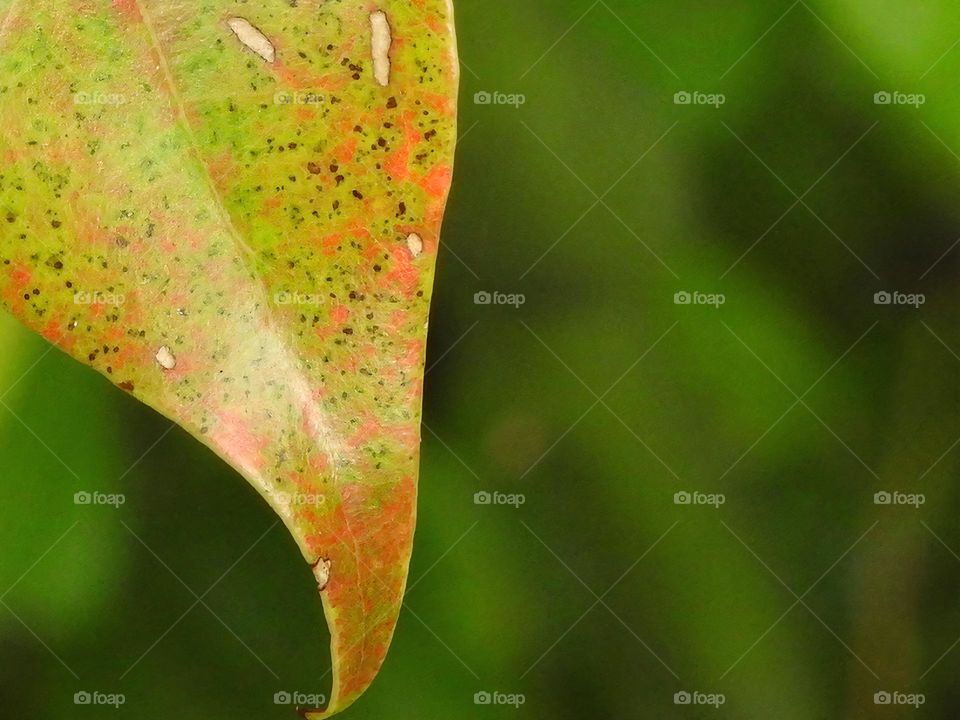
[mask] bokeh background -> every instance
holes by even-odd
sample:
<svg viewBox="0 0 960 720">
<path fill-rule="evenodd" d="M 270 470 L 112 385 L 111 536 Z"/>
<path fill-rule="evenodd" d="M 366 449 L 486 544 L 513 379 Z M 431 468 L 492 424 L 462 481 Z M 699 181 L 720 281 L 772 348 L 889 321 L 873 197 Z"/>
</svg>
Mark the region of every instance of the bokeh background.
<svg viewBox="0 0 960 720">
<path fill-rule="evenodd" d="M 461 141 L 431 324 L 419 521 L 407 606 L 383 672 L 349 718 L 950 718 L 960 716 L 960 559 L 958 263 L 960 259 L 960 7 L 945 0 L 917 3 L 876 0 L 744 2 L 590 0 L 456 1 L 463 67 Z M 313 580 L 281 525 L 240 477 L 180 430 L 3 317 L 0 334 L 0 716 L 35 718 L 290 718 L 292 708 L 274 703 L 275 692 L 328 693 L 328 640 Z M 121 709 L 77 707 L 79 690 L 125 694 Z M 120 508 L 74 505 L 78 490 L 124 494 Z M 875 704 L 876 692 L 923 694 L 921 708 Z M 922 306 L 874 304 L 880 291 L 924 294 Z M 723 706 L 677 705 L 677 692 L 723 694 Z M 475 504 L 475 492 L 523 494 L 521 506 Z M 923 505 L 877 505 L 875 492 L 922 494 Z M 677 292 L 722 294 L 722 306 L 675 304 Z M 520 306 L 475 304 L 477 292 L 523 294 Z M 678 491 L 722 496 L 723 505 L 677 505 Z M 522 695 L 522 706 L 475 704 L 482 692 Z M 721 105 L 676 104 L 677 92 L 723 95 Z M 521 106 L 484 101 L 477 93 L 523 95 Z M 881 92 L 898 93 L 899 104 L 874 101 Z"/>
</svg>

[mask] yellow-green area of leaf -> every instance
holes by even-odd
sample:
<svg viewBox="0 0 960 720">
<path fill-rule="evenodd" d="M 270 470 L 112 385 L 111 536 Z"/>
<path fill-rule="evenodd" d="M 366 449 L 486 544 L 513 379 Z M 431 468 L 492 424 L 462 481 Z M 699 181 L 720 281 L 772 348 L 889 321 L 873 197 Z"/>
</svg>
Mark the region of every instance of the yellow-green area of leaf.
<svg viewBox="0 0 960 720">
<path fill-rule="evenodd" d="M 0 0 L 0 300 L 23 323 L 191 432 L 241 472 L 283 519 L 314 573 L 331 631 L 334 682 L 329 707 L 307 717 L 330 716 L 351 704 L 369 686 L 384 660 L 401 607 L 414 531 L 426 325 L 443 211 L 450 183 L 455 142 L 457 66 L 450 0 L 266 0 L 257 3 L 220 0 Z"/>
</svg>

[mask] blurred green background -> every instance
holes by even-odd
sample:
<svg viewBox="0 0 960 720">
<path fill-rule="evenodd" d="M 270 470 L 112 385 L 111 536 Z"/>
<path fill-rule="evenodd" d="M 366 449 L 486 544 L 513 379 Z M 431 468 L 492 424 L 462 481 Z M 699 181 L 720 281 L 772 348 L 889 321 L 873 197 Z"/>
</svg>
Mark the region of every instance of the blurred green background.
<svg viewBox="0 0 960 720">
<path fill-rule="evenodd" d="M 407 605 L 383 673 L 348 718 L 952 718 L 960 715 L 960 528 L 956 523 L 960 384 L 957 269 L 960 258 L 960 7 L 950 2 L 772 2 L 529 0 L 521 3 L 457 0 L 462 70 L 461 141 L 431 324 L 419 522 Z M 0 334 L 0 716 L 35 718 L 290 718 L 292 708 L 274 703 L 275 692 L 328 693 L 328 640 L 313 580 L 281 525 L 241 478 L 184 433 L 3 317 Z M 77 691 L 125 694 L 121 709 L 76 707 Z M 124 494 L 120 508 L 74 505 L 78 490 Z M 874 304 L 878 291 L 924 294 L 922 307 Z M 876 692 L 923 693 L 922 707 L 875 704 Z M 481 491 L 524 494 L 522 507 L 474 504 Z M 523 293 L 522 306 L 474 304 L 476 292 Z M 924 505 L 876 505 L 877 491 L 923 494 Z M 723 694 L 722 707 L 675 704 L 677 692 Z M 723 294 L 723 306 L 675 304 L 677 292 Z M 676 492 L 723 494 L 722 506 L 675 504 Z M 521 707 L 474 703 L 482 692 L 523 695 Z M 477 93 L 523 94 L 520 107 L 491 102 Z M 719 108 L 692 94 L 723 95 Z"/>
</svg>

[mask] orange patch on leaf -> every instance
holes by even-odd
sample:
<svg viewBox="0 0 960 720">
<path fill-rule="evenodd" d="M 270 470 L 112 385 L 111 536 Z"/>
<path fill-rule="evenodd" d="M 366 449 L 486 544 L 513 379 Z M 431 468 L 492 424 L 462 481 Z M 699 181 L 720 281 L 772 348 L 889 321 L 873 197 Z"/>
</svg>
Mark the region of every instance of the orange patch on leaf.
<svg viewBox="0 0 960 720">
<path fill-rule="evenodd" d="M 267 445 L 266 439 L 258 436 L 251 430 L 251 424 L 248 419 L 237 413 L 220 409 L 218 413 L 218 421 L 211 433 L 212 440 L 228 457 L 232 458 L 246 472 L 253 474 L 257 472 L 262 462 L 261 454 Z"/>
<path fill-rule="evenodd" d="M 338 247 L 342 241 L 343 237 L 342 233 L 334 233 L 323 238 L 321 242 L 322 248 L 322 252 L 326 255 L 332 255 L 336 253 Z"/>
<path fill-rule="evenodd" d="M 331 322 L 341 325 L 349 319 L 351 313 L 348 307 L 342 304 L 336 306 L 331 310 L 330 315 Z"/>
<path fill-rule="evenodd" d="M 42 336 L 55 345 L 62 346 L 65 336 L 62 324 L 54 320 L 51 320 L 45 325 L 41 331 Z"/>
<path fill-rule="evenodd" d="M 340 162 L 345 164 L 351 162 L 355 154 L 358 143 L 358 139 L 354 137 L 341 143 L 333 152 L 334 157 Z"/>
<path fill-rule="evenodd" d="M 420 275 L 417 267 L 413 262 L 409 251 L 405 246 L 401 248 L 391 248 L 393 267 L 387 276 L 389 281 L 395 283 L 407 297 L 411 295 L 418 289 Z"/>
<path fill-rule="evenodd" d="M 421 340 L 411 340 L 406 343 L 404 355 L 399 359 L 401 365 L 408 368 L 418 368 L 423 362 L 425 343 Z"/>
<path fill-rule="evenodd" d="M 112 0 L 113 7 L 128 21 L 137 22 L 142 22 L 143 18 L 139 8 L 138 0 Z"/>
<path fill-rule="evenodd" d="M 409 316 L 409 312 L 405 310 L 395 310 L 391 313 L 390 320 L 390 326 L 393 331 L 398 333 L 403 329 L 407 322 Z"/>
<path fill-rule="evenodd" d="M 341 90 L 348 84 L 350 77 L 345 72 L 327 75 L 315 75 L 307 69 L 291 67 L 278 58 L 272 65 L 272 70 L 283 85 L 296 91 L 306 91 L 315 90 L 334 91 Z"/>
<path fill-rule="evenodd" d="M 17 287 L 21 288 L 29 284 L 32 276 L 31 270 L 26 265 L 19 265 L 11 272 L 11 278 Z"/>
<path fill-rule="evenodd" d="M 375 415 L 367 414 L 362 418 L 362 423 L 356 432 L 348 440 L 349 445 L 354 448 L 360 447 L 366 444 L 380 433 L 382 426 L 380 421 Z"/>
<path fill-rule="evenodd" d="M 413 122 L 414 114 L 408 111 L 401 116 L 400 123 L 404 133 L 403 144 L 388 155 L 383 165 L 390 176 L 397 180 L 405 180 L 410 176 L 409 159 L 415 147 L 422 139 Z"/>
<path fill-rule="evenodd" d="M 439 164 L 433 167 L 419 183 L 428 194 L 436 198 L 440 198 L 445 197 L 449 189 L 452 178 L 452 169 L 449 165 Z"/>
</svg>

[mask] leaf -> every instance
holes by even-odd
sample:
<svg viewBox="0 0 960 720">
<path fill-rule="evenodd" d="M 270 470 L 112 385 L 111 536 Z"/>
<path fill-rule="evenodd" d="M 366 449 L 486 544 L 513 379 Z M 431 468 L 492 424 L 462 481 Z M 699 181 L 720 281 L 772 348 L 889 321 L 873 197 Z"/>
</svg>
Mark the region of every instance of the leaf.
<svg viewBox="0 0 960 720">
<path fill-rule="evenodd" d="M 413 537 L 426 326 L 439 231 L 453 166 L 457 68 L 449 0 L 381 1 L 379 6 L 348 0 L 271 0 L 254 4 L 221 0 L 54 0 L 44 3 L 0 0 L 0 299 L 25 324 L 188 430 L 239 470 L 282 517 L 317 579 L 332 638 L 333 686 L 328 710 L 308 712 L 310 718 L 331 715 L 350 705 L 369 686 L 383 661 L 400 611 Z"/>
</svg>

